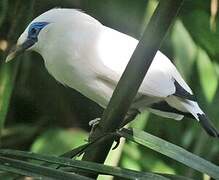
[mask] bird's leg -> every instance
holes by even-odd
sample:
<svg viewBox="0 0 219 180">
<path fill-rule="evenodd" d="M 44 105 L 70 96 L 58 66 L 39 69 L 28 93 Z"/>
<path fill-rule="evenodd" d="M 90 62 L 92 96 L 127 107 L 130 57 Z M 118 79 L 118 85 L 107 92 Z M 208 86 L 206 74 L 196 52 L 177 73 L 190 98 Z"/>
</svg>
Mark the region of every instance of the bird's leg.
<svg viewBox="0 0 219 180">
<path fill-rule="evenodd" d="M 140 112 L 136 109 L 130 109 L 127 113 L 127 114 L 121 124 L 120 127 L 121 128 L 130 122 L 135 119 L 135 118 Z M 113 150 L 117 148 L 119 146 L 120 142 L 120 137 L 118 137 L 114 139 L 116 143 L 116 144 L 113 148 Z"/>
<path fill-rule="evenodd" d="M 135 119 L 136 117 L 140 112 L 139 110 L 135 109 L 130 109 L 127 113 L 125 117 L 120 126 L 120 128 L 121 128 Z"/>
<path fill-rule="evenodd" d="M 89 126 L 91 126 L 91 133 L 90 131 L 91 135 L 97 127 L 99 123 L 101 118 L 96 118 L 90 121 L 89 122 Z"/>
<path fill-rule="evenodd" d="M 130 109 L 127 113 L 127 114 L 119 127 L 120 128 L 121 128 L 130 122 L 135 119 L 135 118 L 140 112 L 136 109 Z M 89 123 L 89 126 L 91 126 L 91 133 L 90 131 L 91 135 L 97 127 L 99 123 L 100 119 L 101 118 L 97 118 L 93 120 L 92 119 Z M 117 148 L 120 143 L 120 137 L 115 138 L 114 140 L 116 143 L 116 145 L 112 148 L 113 150 Z"/>
<path fill-rule="evenodd" d="M 96 118 L 90 121 L 89 122 L 89 126 L 93 127 L 99 124 L 100 118 Z"/>
</svg>

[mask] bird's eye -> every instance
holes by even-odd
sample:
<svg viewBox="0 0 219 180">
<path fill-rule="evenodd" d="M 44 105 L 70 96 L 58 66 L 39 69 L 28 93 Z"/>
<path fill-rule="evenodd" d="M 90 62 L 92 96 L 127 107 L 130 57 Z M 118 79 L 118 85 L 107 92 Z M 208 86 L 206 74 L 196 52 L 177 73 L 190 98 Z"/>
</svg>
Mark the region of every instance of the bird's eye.
<svg viewBox="0 0 219 180">
<path fill-rule="evenodd" d="M 39 29 L 37 29 L 33 27 L 32 29 L 31 27 L 30 34 L 33 35 L 37 34 L 38 30 Z"/>
<path fill-rule="evenodd" d="M 28 38 L 33 40 L 36 41 L 38 40 L 38 35 L 40 32 L 45 26 L 49 24 L 48 22 L 34 22 L 36 23 L 32 23 L 29 28 L 28 31 Z"/>
</svg>

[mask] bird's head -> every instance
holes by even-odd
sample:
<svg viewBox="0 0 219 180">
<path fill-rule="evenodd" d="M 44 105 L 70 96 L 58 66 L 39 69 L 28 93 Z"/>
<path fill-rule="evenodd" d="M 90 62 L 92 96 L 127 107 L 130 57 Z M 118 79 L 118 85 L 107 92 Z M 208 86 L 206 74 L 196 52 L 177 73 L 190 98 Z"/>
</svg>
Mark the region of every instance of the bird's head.
<svg viewBox="0 0 219 180">
<path fill-rule="evenodd" d="M 22 33 L 17 41 L 17 44 L 13 47 L 12 48 L 8 56 L 7 55 L 6 62 L 7 62 L 13 59 L 24 52 L 28 50 L 32 50 L 41 53 L 42 47 L 48 45 L 48 41 L 49 41 L 48 37 L 50 36 L 51 38 L 51 34 L 55 34 L 56 35 L 52 38 L 56 37 L 56 38 L 65 36 L 63 34 L 63 33 L 70 28 L 64 28 L 64 27 L 68 27 L 73 24 L 75 24 L 76 21 L 80 22 L 82 18 L 87 19 L 92 18 L 77 10 L 73 9 L 63 9 L 60 8 L 56 9 L 52 9 L 42 14 L 34 19 L 27 27 L 23 33 Z M 62 36 L 59 35 L 62 34 Z"/>
<path fill-rule="evenodd" d="M 47 25 L 48 27 L 51 22 L 47 21 L 42 18 L 38 19 L 37 18 L 31 22 L 20 36 L 18 40 L 16 45 L 11 49 L 9 54 L 6 59 L 6 63 L 7 62 L 13 59 L 27 50 L 37 50 L 37 48 L 40 43 L 41 40 L 42 42 L 42 34 L 44 34 L 46 33 Z"/>
</svg>

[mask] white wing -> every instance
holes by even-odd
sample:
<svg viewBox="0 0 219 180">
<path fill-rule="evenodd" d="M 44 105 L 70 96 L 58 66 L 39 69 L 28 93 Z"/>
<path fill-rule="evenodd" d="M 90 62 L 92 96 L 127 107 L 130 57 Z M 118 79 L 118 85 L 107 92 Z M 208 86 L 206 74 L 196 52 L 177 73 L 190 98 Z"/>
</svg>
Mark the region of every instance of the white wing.
<svg viewBox="0 0 219 180">
<path fill-rule="evenodd" d="M 112 77 L 112 81 L 118 81 L 128 62 L 137 45 L 138 41 L 130 36 L 126 35 L 114 30 L 107 27 L 104 27 L 99 38 L 98 47 L 98 52 L 100 59 L 104 65 L 115 73 Z M 165 55 L 158 51 L 153 61 L 143 82 L 139 90 L 139 93 L 149 96 L 158 97 L 166 97 L 170 95 L 175 93 L 176 89 L 174 83 L 175 79 L 188 93 L 192 94 L 192 91 L 182 78 L 179 73 L 169 59 Z M 117 74 L 117 78 L 115 78 L 115 74 Z M 110 78 L 110 76 L 107 77 Z"/>
</svg>

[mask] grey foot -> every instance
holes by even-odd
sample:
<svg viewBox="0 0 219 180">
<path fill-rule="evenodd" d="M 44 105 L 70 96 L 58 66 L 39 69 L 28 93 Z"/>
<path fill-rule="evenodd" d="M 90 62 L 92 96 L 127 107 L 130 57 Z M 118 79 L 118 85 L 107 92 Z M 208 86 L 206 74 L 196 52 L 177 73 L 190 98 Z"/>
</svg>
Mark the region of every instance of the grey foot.
<svg viewBox="0 0 219 180">
<path fill-rule="evenodd" d="M 89 123 L 89 127 L 90 125 L 91 127 L 90 135 L 92 135 L 98 126 L 101 118 L 97 118 L 93 120 L 92 119 Z"/>
<path fill-rule="evenodd" d="M 101 118 L 96 118 L 90 121 L 89 122 L 89 126 L 93 127 L 92 128 L 98 125 L 100 121 Z"/>
</svg>

